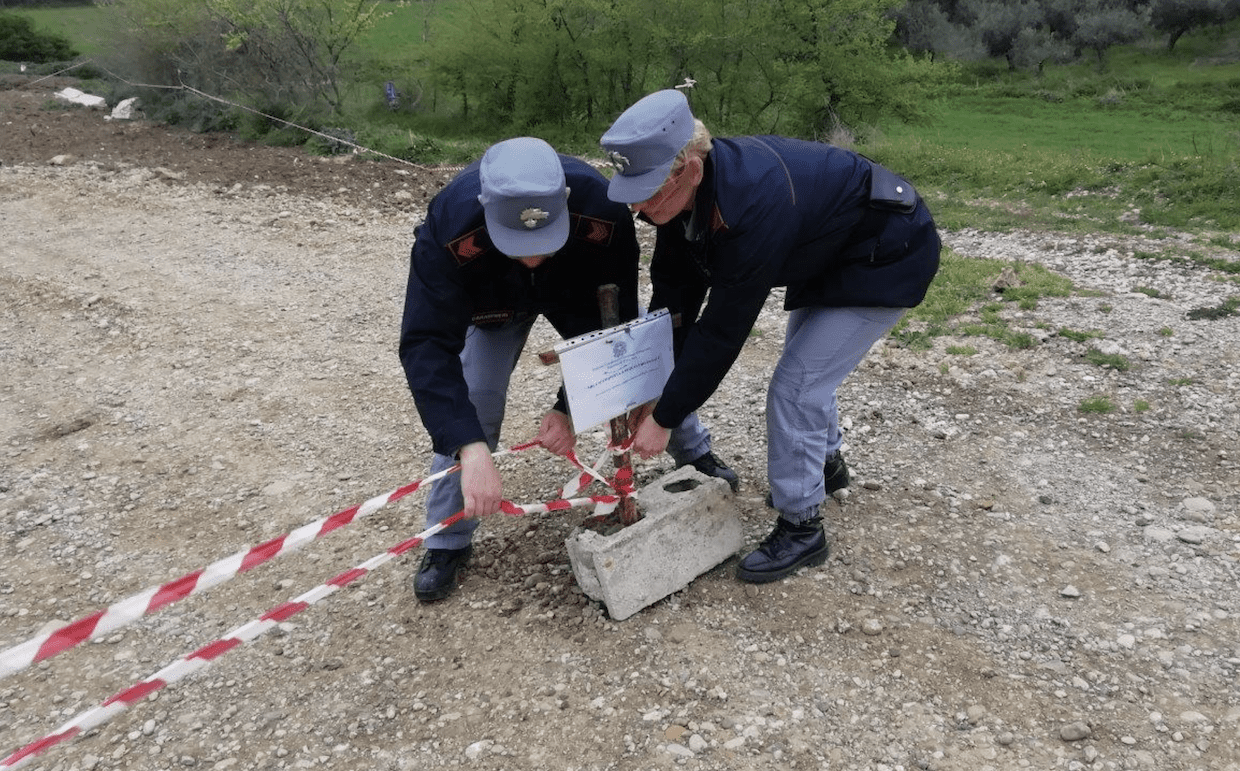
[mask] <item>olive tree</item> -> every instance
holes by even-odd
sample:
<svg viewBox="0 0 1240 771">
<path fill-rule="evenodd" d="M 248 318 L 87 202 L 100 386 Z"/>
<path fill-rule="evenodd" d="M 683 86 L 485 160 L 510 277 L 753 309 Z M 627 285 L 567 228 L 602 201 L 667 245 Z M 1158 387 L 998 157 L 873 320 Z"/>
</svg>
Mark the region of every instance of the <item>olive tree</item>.
<svg viewBox="0 0 1240 771">
<path fill-rule="evenodd" d="M 920 91 L 935 72 L 931 63 L 891 49 L 892 10 L 901 0 L 538 0 L 462 0 L 466 19 L 457 30 L 440 30 L 426 59 L 439 87 L 456 95 L 469 119 L 516 127 L 552 123 L 607 123 L 632 102 L 656 89 L 695 84 L 689 92 L 696 114 L 715 129 L 815 134 L 835 120 L 872 120 L 883 114 L 917 115 L 921 109 Z"/>
<path fill-rule="evenodd" d="M 1106 51 L 1113 46 L 1133 42 L 1142 38 L 1148 30 L 1148 21 L 1141 13 L 1121 7 L 1102 7 L 1090 9 L 1080 16 L 1076 29 L 1071 39 L 1075 46 L 1084 49 L 1094 50 L 1099 65 L 1103 64 Z"/>
<path fill-rule="evenodd" d="M 1150 22 L 1155 29 L 1168 35 L 1167 51 L 1173 50 L 1179 38 L 1189 31 L 1212 25 L 1224 23 L 1240 14 L 1240 5 L 1234 1 L 1220 0 L 1153 0 L 1150 7 Z"/>
</svg>

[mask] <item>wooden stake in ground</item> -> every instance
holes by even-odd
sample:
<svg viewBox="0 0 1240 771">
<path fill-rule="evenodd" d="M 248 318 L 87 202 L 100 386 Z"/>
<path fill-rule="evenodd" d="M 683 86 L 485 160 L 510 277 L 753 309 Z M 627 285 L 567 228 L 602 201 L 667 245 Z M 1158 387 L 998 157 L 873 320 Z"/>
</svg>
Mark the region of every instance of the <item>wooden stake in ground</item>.
<svg viewBox="0 0 1240 771">
<path fill-rule="evenodd" d="M 607 284 L 599 287 L 597 293 L 601 319 L 604 328 L 614 327 L 620 323 L 618 304 L 619 289 L 616 284 Z M 629 438 L 628 413 L 610 419 L 611 441 L 614 446 L 623 446 Z M 622 525 L 627 526 L 639 521 L 641 517 L 631 496 L 623 495 L 616 511 Z M 618 476 L 622 469 L 629 469 L 628 477 L 632 478 L 631 463 L 631 453 L 626 450 L 613 458 L 614 466 Z"/>
</svg>

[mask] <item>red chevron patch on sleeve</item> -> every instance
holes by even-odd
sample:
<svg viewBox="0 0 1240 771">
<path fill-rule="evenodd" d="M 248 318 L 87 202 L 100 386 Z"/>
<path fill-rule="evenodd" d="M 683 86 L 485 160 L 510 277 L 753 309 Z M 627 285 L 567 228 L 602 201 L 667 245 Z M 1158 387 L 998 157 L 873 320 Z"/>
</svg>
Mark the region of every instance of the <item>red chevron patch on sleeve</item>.
<svg viewBox="0 0 1240 771">
<path fill-rule="evenodd" d="M 452 241 L 447 246 L 448 250 L 454 257 L 459 265 L 465 265 L 485 253 L 489 247 L 489 241 L 485 235 L 485 229 L 480 227 L 463 235 Z"/>
<path fill-rule="evenodd" d="M 610 244 L 614 231 L 615 226 L 614 222 L 581 215 L 574 215 L 575 220 L 574 235 L 578 238 L 602 246 L 606 246 Z"/>
<path fill-rule="evenodd" d="M 710 228 L 712 232 L 726 231 L 730 228 L 725 221 L 717 204 L 713 208 Z"/>
</svg>

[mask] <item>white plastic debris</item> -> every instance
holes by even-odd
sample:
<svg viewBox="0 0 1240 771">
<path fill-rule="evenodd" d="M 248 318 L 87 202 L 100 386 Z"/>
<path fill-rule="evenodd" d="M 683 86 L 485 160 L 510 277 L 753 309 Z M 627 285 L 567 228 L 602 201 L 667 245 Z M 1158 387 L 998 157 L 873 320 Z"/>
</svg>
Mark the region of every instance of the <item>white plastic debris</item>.
<svg viewBox="0 0 1240 771">
<path fill-rule="evenodd" d="M 119 102 L 113 109 L 111 113 L 107 118 L 111 120 L 130 120 L 135 118 L 137 97 L 130 97 Z"/>
<path fill-rule="evenodd" d="M 102 97 L 91 95 L 70 87 L 64 89 L 56 93 L 55 97 L 72 103 L 94 108 L 106 107 L 106 100 Z"/>
</svg>

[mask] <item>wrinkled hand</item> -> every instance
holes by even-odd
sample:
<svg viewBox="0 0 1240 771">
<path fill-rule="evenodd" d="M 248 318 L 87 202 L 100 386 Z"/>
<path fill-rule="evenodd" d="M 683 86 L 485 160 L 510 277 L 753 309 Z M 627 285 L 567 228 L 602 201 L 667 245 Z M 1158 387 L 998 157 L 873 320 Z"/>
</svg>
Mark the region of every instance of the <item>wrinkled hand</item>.
<svg viewBox="0 0 1240 771">
<path fill-rule="evenodd" d="M 563 456 L 575 447 L 576 438 L 569 418 L 566 414 L 551 409 L 543 416 L 536 439 L 544 448 L 556 455 Z"/>
<path fill-rule="evenodd" d="M 476 442 L 463 446 L 460 452 L 461 468 L 461 484 L 464 501 L 465 516 L 472 518 L 489 516 L 499 510 L 502 494 L 502 481 L 496 468 L 489 447 L 483 442 Z"/>
<path fill-rule="evenodd" d="M 635 434 L 636 430 L 647 417 L 651 415 L 658 400 L 654 399 L 629 411 L 627 418 L 627 427 L 630 435 Z"/>
<path fill-rule="evenodd" d="M 665 451 L 671 431 L 659 425 L 651 416 L 647 416 L 641 422 L 634 437 L 631 449 L 643 459 L 649 459 Z"/>
</svg>

